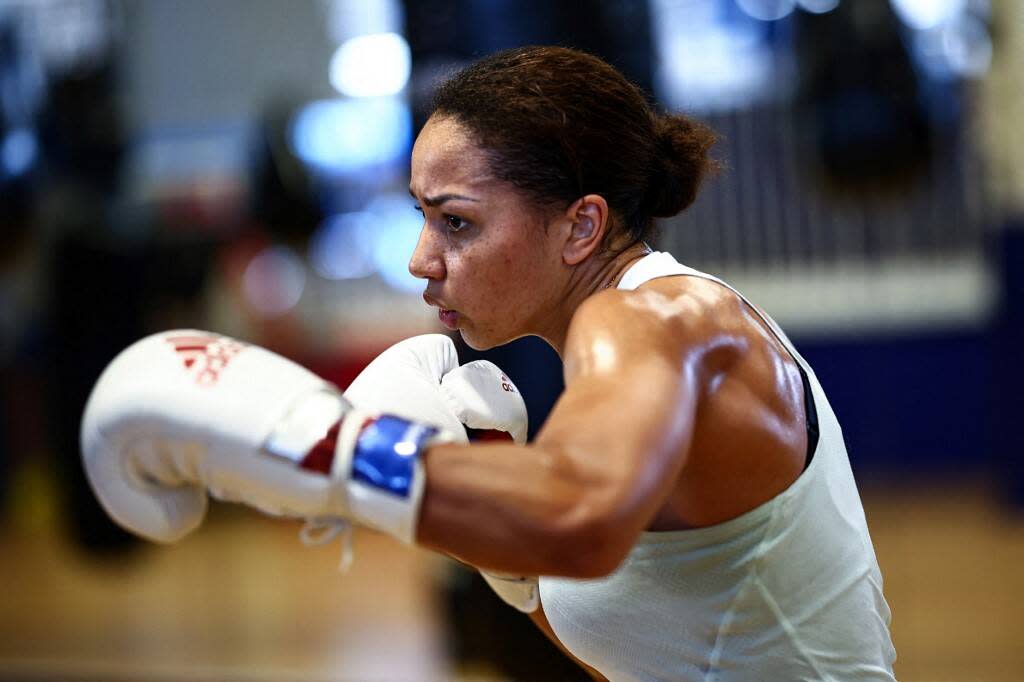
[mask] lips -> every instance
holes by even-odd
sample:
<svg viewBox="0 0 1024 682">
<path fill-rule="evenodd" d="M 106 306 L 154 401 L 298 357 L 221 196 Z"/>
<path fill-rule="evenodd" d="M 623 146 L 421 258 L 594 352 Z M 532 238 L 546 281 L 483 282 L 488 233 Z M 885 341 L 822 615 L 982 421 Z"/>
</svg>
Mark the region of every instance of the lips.
<svg viewBox="0 0 1024 682">
<path fill-rule="evenodd" d="M 426 303 L 431 306 L 439 309 L 438 317 L 440 322 L 448 328 L 453 330 L 457 328 L 459 316 L 458 312 L 452 309 L 448 308 L 441 302 L 424 292 L 423 298 Z"/>
<path fill-rule="evenodd" d="M 458 313 L 450 310 L 440 309 L 438 315 L 439 319 L 444 326 L 451 330 L 458 329 Z"/>
</svg>

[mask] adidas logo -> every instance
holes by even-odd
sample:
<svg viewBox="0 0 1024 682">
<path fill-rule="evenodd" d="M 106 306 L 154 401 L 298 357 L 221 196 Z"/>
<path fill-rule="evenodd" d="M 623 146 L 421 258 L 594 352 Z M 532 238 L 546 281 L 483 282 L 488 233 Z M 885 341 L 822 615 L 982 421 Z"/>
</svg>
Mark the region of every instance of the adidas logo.
<svg viewBox="0 0 1024 682">
<path fill-rule="evenodd" d="M 197 385 L 210 386 L 215 384 L 231 359 L 244 349 L 246 344 L 226 337 L 198 334 L 200 335 L 180 335 L 168 336 L 165 340 L 171 345 L 182 360 L 186 371 L 195 373 Z"/>
</svg>

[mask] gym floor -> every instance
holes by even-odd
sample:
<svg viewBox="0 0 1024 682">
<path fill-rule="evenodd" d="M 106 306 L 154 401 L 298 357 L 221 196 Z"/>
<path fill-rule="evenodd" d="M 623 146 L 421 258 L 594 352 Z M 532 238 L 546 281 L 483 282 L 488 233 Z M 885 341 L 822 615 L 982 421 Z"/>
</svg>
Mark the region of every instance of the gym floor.
<svg viewBox="0 0 1024 682">
<path fill-rule="evenodd" d="M 424 551 L 405 548 L 382 536 L 360 531 L 355 538 L 356 561 L 348 574 L 338 573 L 341 543 L 309 548 L 300 544 L 297 523 L 265 519 L 240 508 L 216 505 L 205 527 L 174 547 L 141 546 L 112 560 L 84 554 L 68 541 L 60 523 L 60 511 L 46 505 L 45 481 L 28 477 L 12 507 L 20 510 L 0 532 L 0 585 L 0 678 L 8 680 L 503 680 L 486 661 L 455 661 L 443 619 L 445 584 L 459 581 L 461 567 Z M 995 505 L 983 484 L 961 489 L 948 485 L 864 489 L 865 504 L 892 611 L 900 681 L 1022 680 L 1024 674 L 1024 516 L 1014 518 Z"/>
</svg>

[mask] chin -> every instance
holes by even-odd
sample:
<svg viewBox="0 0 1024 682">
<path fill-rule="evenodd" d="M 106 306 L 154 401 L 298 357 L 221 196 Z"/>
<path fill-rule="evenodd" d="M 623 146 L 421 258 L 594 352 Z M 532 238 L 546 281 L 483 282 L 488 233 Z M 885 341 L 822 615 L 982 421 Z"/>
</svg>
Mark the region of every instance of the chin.
<svg viewBox="0 0 1024 682">
<path fill-rule="evenodd" d="M 460 328 L 459 332 L 462 339 L 471 349 L 478 351 L 485 351 L 508 343 L 518 337 L 502 338 L 486 336 L 476 333 L 471 329 Z"/>
<path fill-rule="evenodd" d="M 462 339 L 471 349 L 478 351 L 483 351 L 491 349 L 500 344 L 491 342 L 490 340 L 481 338 L 474 334 L 463 329 L 460 329 L 459 332 Z"/>
</svg>

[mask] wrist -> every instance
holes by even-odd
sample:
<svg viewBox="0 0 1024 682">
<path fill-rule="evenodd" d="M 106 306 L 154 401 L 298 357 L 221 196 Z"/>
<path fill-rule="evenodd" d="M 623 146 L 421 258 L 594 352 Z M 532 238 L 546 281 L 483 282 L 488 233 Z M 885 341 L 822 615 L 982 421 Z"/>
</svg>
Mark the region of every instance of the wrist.
<svg viewBox="0 0 1024 682">
<path fill-rule="evenodd" d="M 393 415 L 380 415 L 354 410 L 346 415 L 338 431 L 335 454 L 330 473 L 337 486 L 336 513 L 364 525 L 389 534 L 408 544 L 414 543 L 425 484 L 425 470 L 422 458 L 425 451 L 434 444 L 453 441 L 452 435 L 436 427 Z"/>
<path fill-rule="evenodd" d="M 339 448 L 344 448 L 345 457 L 336 457 L 333 477 L 344 485 L 344 496 L 348 513 L 353 520 L 389 534 L 408 544 L 413 543 L 424 486 L 424 470 L 421 458 L 423 452 L 439 433 L 437 428 L 392 415 L 378 415 L 366 418 L 351 420 L 353 424 L 342 427 Z"/>
</svg>

